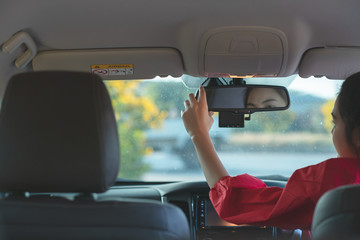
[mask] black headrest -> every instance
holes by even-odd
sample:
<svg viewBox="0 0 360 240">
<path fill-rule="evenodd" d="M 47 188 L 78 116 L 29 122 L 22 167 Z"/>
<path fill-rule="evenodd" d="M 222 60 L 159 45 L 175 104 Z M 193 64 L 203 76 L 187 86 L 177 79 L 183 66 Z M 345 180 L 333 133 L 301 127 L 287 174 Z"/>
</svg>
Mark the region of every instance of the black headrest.
<svg viewBox="0 0 360 240">
<path fill-rule="evenodd" d="M 110 98 L 102 80 L 97 76 L 89 73 L 71 72 L 33 72 L 16 75 L 9 81 L 2 104 L 0 116 L 0 191 L 5 192 L 104 192 L 115 182 L 118 173 L 120 153 L 116 123 Z"/>
<path fill-rule="evenodd" d="M 346 185 L 327 192 L 321 197 L 316 206 L 313 219 L 312 228 L 312 236 L 314 240 L 318 240 L 347 239 L 360 239 L 360 185 Z"/>
</svg>

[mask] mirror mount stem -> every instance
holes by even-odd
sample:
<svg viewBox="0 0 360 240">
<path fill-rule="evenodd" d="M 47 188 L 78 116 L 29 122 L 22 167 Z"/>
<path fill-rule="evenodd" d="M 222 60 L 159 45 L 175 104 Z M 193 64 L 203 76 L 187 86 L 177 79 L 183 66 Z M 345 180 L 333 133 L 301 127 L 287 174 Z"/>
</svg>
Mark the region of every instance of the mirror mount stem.
<svg viewBox="0 0 360 240">
<path fill-rule="evenodd" d="M 246 81 L 242 78 L 233 78 L 231 82 L 230 83 L 231 85 L 238 86 L 244 86 L 246 85 Z"/>
<path fill-rule="evenodd" d="M 207 78 L 202 84 L 202 86 L 211 87 L 222 86 L 224 85 L 220 80 L 219 78 Z"/>
</svg>

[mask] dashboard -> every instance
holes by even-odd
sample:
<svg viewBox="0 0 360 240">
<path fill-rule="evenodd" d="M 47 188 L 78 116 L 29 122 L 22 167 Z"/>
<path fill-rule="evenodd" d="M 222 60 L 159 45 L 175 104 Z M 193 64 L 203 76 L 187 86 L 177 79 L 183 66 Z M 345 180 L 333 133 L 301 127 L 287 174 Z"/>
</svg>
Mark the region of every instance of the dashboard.
<svg viewBox="0 0 360 240">
<path fill-rule="evenodd" d="M 261 240 L 270 239 L 301 239 L 301 230 L 289 231 L 270 226 L 260 226 L 238 225 L 232 224 L 225 221 L 220 218 L 215 211 L 211 202 L 208 197 L 209 187 L 205 181 L 197 182 L 185 182 L 163 183 L 137 183 L 119 182 L 106 193 L 107 196 L 111 196 L 147 199 L 155 200 L 176 205 L 184 212 L 188 220 L 191 233 L 192 240 L 243 239 L 257 239 Z M 269 186 L 285 187 L 286 181 L 261 179 Z"/>
</svg>

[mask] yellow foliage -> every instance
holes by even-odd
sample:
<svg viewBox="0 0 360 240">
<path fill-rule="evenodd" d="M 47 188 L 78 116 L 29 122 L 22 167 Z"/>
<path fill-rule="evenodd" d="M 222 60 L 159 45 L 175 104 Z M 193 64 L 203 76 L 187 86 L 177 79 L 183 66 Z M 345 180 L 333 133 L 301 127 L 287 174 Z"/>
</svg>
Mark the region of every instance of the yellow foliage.
<svg viewBox="0 0 360 240">
<path fill-rule="evenodd" d="M 324 118 L 324 128 L 328 131 L 330 132 L 332 130 L 333 126 L 331 112 L 332 112 L 335 101 L 334 98 L 333 100 L 329 100 L 324 104 L 322 105 L 321 110 L 322 113 Z"/>
<path fill-rule="evenodd" d="M 146 140 L 145 131 L 150 127 L 156 127 L 160 125 L 168 114 L 164 111 L 160 111 L 151 98 L 147 96 L 141 96 L 141 91 L 145 92 L 146 84 L 141 85 L 142 81 L 125 80 L 121 81 L 109 81 L 105 83 L 110 94 L 117 122 L 119 133 L 121 137 L 120 141 L 122 165 L 118 177 L 132 179 L 137 179 L 144 173 L 149 170 L 149 166 L 142 160 L 143 155 L 150 154 L 154 151 L 151 147 L 146 147 Z"/>
<path fill-rule="evenodd" d="M 144 153 L 144 155 L 151 155 L 154 151 L 155 150 L 151 147 L 146 147 Z"/>
<path fill-rule="evenodd" d="M 112 102 L 115 109 L 119 106 L 122 106 L 129 111 L 135 111 L 133 110 L 141 111 L 141 121 L 145 123 L 151 127 L 158 127 L 161 123 L 167 116 L 167 112 L 163 111 L 160 111 L 153 101 L 147 97 L 139 96 L 136 91 L 140 81 L 133 81 L 111 81 L 107 82 L 108 88 L 116 94 L 112 94 Z M 116 116 L 118 120 L 121 119 L 121 112 L 115 112 Z"/>
</svg>

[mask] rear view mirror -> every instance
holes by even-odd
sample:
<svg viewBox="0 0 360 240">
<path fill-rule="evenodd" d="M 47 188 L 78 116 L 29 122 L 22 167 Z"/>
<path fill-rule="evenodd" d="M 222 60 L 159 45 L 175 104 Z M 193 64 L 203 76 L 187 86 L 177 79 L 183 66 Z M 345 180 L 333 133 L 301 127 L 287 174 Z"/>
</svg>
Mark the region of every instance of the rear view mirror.
<svg viewBox="0 0 360 240">
<path fill-rule="evenodd" d="M 226 86 L 205 87 L 209 111 L 220 112 L 231 112 L 248 114 L 260 111 L 275 111 L 284 110 L 288 108 L 290 104 L 289 95 L 287 90 L 285 87 L 264 85 L 245 85 L 241 86 L 225 85 Z"/>
</svg>

